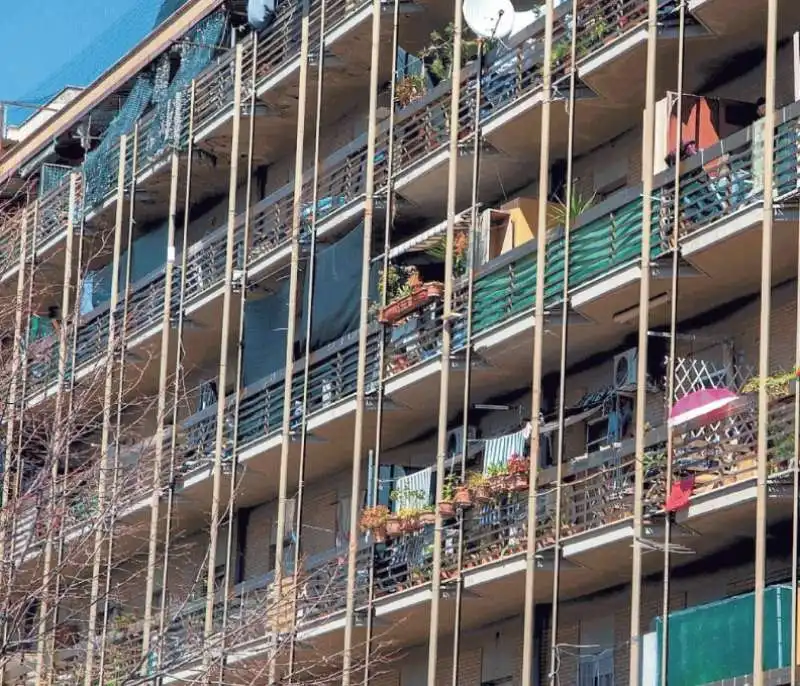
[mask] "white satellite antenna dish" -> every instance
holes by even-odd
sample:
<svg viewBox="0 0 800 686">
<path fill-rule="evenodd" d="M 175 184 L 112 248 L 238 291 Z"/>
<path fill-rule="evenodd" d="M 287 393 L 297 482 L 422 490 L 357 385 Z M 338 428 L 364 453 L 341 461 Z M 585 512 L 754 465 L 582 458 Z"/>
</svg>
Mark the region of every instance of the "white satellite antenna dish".
<svg viewBox="0 0 800 686">
<path fill-rule="evenodd" d="M 528 11 L 515 12 L 513 20 L 513 25 L 509 35 L 513 36 L 529 26 L 541 16 L 542 16 L 542 12 L 540 8 L 526 10 Z"/>
<path fill-rule="evenodd" d="M 471 30 L 480 38 L 491 38 L 502 39 L 511 35 L 514 27 L 515 11 L 510 0 L 464 0 L 462 8 L 464 19 Z"/>
</svg>

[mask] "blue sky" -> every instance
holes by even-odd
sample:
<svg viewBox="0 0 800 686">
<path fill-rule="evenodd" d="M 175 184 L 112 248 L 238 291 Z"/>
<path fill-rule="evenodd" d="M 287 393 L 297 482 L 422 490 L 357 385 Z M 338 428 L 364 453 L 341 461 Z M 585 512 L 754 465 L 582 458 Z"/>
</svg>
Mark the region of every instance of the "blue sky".
<svg viewBox="0 0 800 686">
<path fill-rule="evenodd" d="M 0 24 L 0 100 L 16 100 L 41 102 L 66 85 L 86 85 L 124 54 L 150 30 L 162 0 L 23 0 L 18 2 L 4 2 L 3 18 Z M 10 119 L 19 120 L 20 112 L 11 113 Z"/>
</svg>

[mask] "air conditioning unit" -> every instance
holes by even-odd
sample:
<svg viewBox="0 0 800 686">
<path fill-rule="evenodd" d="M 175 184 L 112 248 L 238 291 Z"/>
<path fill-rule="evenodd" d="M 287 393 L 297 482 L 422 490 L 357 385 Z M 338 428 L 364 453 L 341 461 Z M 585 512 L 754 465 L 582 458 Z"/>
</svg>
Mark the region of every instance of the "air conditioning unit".
<svg viewBox="0 0 800 686">
<path fill-rule="evenodd" d="M 616 390 L 621 391 L 636 390 L 638 355 L 638 348 L 632 348 L 614 357 L 613 378 L 613 385 Z"/>
<path fill-rule="evenodd" d="M 463 439 L 463 427 L 459 427 L 454 429 L 449 430 L 447 436 L 447 456 L 451 458 L 460 456 L 464 452 Z M 467 436 L 469 441 L 477 439 L 477 428 L 473 426 L 468 426 L 467 431 Z M 469 456 L 470 447 L 468 444 L 467 449 L 467 456 Z"/>
</svg>

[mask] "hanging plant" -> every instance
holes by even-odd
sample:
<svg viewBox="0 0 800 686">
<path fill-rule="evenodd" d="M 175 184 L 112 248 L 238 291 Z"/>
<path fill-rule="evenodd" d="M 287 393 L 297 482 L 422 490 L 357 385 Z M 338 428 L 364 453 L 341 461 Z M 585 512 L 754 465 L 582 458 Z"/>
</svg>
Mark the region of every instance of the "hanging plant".
<svg viewBox="0 0 800 686">
<path fill-rule="evenodd" d="M 406 107 L 421 98 L 425 93 L 426 86 L 425 77 L 421 74 L 407 74 L 398 80 L 395 85 L 395 102 L 402 108 Z"/>
<path fill-rule="evenodd" d="M 386 535 L 387 520 L 389 516 L 389 511 L 387 507 L 383 505 L 376 505 L 378 506 L 368 507 L 361 511 L 360 525 L 361 531 L 371 533 L 376 543 L 384 542 Z"/>
<path fill-rule="evenodd" d="M 435 31 L 430 34 L 430 44 L 419 53 L 419 57 L 425 62 L 428 71 L 437 82 L 451 78 L 453 67 L 454 26 L 451 21 L 441 32 Z M 477 57 L 481 41 L 468 28 L 464 28 L 462 32 L 461 49 L 461 63 L 462 67 Z M 495 39 L 483 40 L 484 53 L 489 52 L 496 43 Z"/>
<path fill-rule="evenodd" d="M 526 457 L 513 453 L 509 459 L 508 463 L 509 485 L 511 491 L 523 491 L 528 489 L 529 485 L 529 478 L 530 462 Z"/>
</svg>

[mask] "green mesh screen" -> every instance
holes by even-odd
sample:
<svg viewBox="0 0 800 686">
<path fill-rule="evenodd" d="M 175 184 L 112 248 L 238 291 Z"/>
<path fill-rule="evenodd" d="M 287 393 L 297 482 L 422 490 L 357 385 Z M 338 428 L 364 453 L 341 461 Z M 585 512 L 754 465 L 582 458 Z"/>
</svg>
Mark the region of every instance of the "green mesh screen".
<svg viewBox="0 0 800 686">
<path fill-rule="evenodd" d="M 100 144 L 85 157 L 84 170 L 86 187 L 85 194 L 85 208 L 89 210 L 99 204 L 116 183 L 119 164 L 119 152 L 118 145 L 120 136 L 133 130 L 135 123 L 145 110 L 153 95 L 153 82 L 150 76 L 139 76 L 136 81 L 127 99 L 108 127 Z"/>
<path fill-rule="evenodd" d="M 42 197 L 55 188 L 59 187 L 65 180 L 73 169 L 68 166 L 44 163 L 42 166 L 39 188 L 39 197 Z"/>
<path fill-rule="evenodd" d="M 754 594 L 751 593 L 669 614 L 667 679 L 669 686 L 697 686 L 753 673 Z M 778 585 L 765 590 L 764 631 L 764 668 L 768 670 L 788 666 L 791 659 L 791 587 Z M 661 653 L 663 630 L 661 617 L 655 620 L 659 657 Z"/>
</svg>

